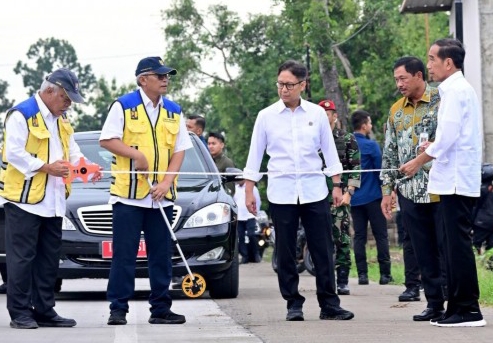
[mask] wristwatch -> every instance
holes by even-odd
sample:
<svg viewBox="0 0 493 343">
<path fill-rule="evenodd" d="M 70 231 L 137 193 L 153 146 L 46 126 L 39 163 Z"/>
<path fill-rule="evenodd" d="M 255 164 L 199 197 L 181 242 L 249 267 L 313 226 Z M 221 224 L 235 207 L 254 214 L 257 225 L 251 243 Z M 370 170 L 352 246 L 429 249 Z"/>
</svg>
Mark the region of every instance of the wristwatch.
<svg viewBox="0 0 493 343">
<path fill-rule="evenodd" d="M 343 188 L 344 185 L 343 182 L 333 182 L 333 187 Z"/>
</svg>

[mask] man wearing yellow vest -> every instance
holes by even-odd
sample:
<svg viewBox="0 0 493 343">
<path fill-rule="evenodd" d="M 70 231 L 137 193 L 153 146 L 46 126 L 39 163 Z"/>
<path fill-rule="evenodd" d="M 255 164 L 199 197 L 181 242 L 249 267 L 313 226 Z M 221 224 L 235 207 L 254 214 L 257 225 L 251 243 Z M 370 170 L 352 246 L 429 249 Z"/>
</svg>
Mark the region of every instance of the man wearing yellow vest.
<svg viewBox="0 0 493 343">
<path fill-rule="evenodd" d="M 66 162 L 76 163 L 83 156 L 73 137 L 73 130 L 66 116 L 66 112 L 73 102 L 84 103 L 83 99 L 79 92 L 79 83 L 75 74 L 67 69 L 61 68 L 48 75 L 36 94 L 7 111 L 5 122 L 4 145 L 0 175 L 0 203 L 4 203 L 6 231 L 6 260 L 8 272 L 7 289 L 7 308 L 11 318 L 10 327 L 21 329 L 34 329 L 40 327 L 71 327 L 76 325 L 75 320 L 60 317 L 54 309 L 55 303 L 54 290 L 59 264 L 59 258 L 61 249 L 62 223 L 66 210 L 66 198 L 70 193 L 70 185 L 64 185 L 63 178 L 69 176 L 69 168 Z M 100 179 L 99 172 L 94 175 L 93 179 Z"/>
<path fill-rule="evenodd" d="M 147 254 L 151 292 L 149 299 L 151 316 L 148 321 L 152 324 L 181 324 L 185 322 L 185 316 L 171 312 L 172 301 L 168 291 L 172 275 L 172 241 L 157 202 L 161 202 L 170 224 L 173 216 L 173 202 L 176 197 L 176 174 L 165 174 L 161 172 L 178 172 L 184 159 L 185 150 L 191 148 L 192 144 L 179 105 L 162 96 L 167 92 L 170 76 L 176 74 L 176 70 L 166 66 L 160 57 L 147 57 L 139 62 L 135 74 L 140 88 L 117 99 L 111 106 L 100 136 L 100 145 L 114 154 L 112 166 L 114 180 L 110 189 L 111 196 L 109 201 L 113 208 L 113 256 L 107 290 L 107 297 L 110 302 L 110 316 L 107 325 L 125 325 L 128 308 L 128 301 L 133 295 L 135 283 L 135 263 L 141 235 L 144 231 Z M 152 189 L 148 183 L 148 177 L 153 184 Z"/>
</svg>

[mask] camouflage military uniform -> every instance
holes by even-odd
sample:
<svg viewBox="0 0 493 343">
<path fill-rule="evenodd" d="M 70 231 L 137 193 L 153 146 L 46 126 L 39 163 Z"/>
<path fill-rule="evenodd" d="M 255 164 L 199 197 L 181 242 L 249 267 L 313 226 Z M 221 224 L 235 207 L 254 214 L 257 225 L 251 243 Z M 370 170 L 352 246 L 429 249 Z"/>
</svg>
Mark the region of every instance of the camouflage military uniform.
<svg viewBox="0 0 493 343">
<path fill-rule="evenodd" d="M 340 267 L 345 267 L 348 271 L 351 265 L 350 252 L 351 239 L 349 231 L 350 223 L 350 205 L 337 207 L 331 206 L 331 211 L 333 226 L 333 237 L 336 248 L 336 253 L 335 264 L 337 270 Z M 338 153 L 339 158 L 344 170 L 360 170 L 360 154 L 357 142 L 353 134 L 334 128 L 333 133 L 335 143 Z M 360 172 L 354 172 L 352 173 L 342 173 L 341 180 L 345 186 L 353 186 L 359 188 L 360 184 Z M 331 203 L 333 201 L 331 193 L 333 188 L 332 179 L 327 177 L 327 182 L 329 189 L 329 199 Z"/>
</svg>

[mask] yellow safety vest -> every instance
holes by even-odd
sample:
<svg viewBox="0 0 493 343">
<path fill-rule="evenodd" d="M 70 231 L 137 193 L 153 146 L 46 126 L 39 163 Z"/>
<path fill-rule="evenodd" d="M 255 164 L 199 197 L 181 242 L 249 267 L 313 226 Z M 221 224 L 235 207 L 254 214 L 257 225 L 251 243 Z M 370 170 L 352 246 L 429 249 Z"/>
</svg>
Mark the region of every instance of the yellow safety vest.
<svg viewBox="0 0 493 343">
<path fill-rule="evenodd" d="M 32 204 L 40 203 L 45 196 L 48 174 L 43 172 L 39 172 L 31 178 L 26 179 L 24 174 L 19 171 L 12 165 L 7 162 L 5 149 L 3 149 L 2 156 L 2 163 L 0 173 L 0 196 L 13 202 Z M 26 119 L 28 130 L 28 135 L 25 150 L 33 156 L 40 159 L 46 163 L 49 163 L 49 140 L 51 135 L 47 127 L 34 97 L 32 97 L 27 100 L 10 109 L 7 113 L 6 119 L 16 110 L 22 113 Z M 69 145 L 70 137 L 74 131 L 65 115 L 58 117 L 58 132 L 62 146 L 64 160 L 69 160 Z M 70 184 L 66 184 L 66 197 L 69 196 L 71 189 Z M 4 146 L 9 133 L 4 130 Z"/>
<path fill-rule="evenodd" d="M 139 90 L 125 95 L 116 100 L 122 104 L 124 115 L 123 143 L 142 152 L 148 161 L 149 171 L 160 172 L 167 171 L 169 163 L 173 154 L 176 141 L 179 130 L 181 108 L 175 103 L 163 97 L 164 105 L 160 110 L 155 127 L 151 124 L 139 92 Z M 146 179 L 148 177 L 154 182 L 161 182 L 164 178 L 165 174 L 153 174 L 149 176 L 135 173 L 135 165 L 132 159 L 114 154 L 111 170 L 119 172 L 111 174 L 113 179 L 110 189 L 110 194 L 130 199 L 143 199 L 149 194 L 150 188 Z M 173 202 L 176 198 L 176 192 L 177 176 L 165 197 Z M 120 173 L 126 170 L 130 173 Z"/>
</svg>

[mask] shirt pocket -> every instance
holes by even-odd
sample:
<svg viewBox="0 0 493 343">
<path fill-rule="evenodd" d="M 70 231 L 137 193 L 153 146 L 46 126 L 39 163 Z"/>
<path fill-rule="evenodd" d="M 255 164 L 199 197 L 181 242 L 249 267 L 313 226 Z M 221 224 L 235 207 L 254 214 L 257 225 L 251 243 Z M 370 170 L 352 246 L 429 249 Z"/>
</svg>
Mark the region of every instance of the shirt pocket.
<svg viewBox="0 0 493 343">
<path fill-rule="evenodd" d="M 164 139 L 164 143 L 165 147 L 170 147 L 175 144 L 174 143 L 176 140 L 177 135 L 179 131 L 179 122 L 176 120 L 166 120 L 161 127 Z"/>
</svg>

